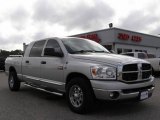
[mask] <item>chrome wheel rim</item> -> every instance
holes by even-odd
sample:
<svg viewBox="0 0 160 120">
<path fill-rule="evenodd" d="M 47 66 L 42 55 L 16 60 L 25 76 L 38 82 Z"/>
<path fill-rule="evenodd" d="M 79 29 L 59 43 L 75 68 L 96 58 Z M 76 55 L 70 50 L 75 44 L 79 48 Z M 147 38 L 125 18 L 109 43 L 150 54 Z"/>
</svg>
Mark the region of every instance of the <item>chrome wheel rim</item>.
<svg viewBox="0 0 160 120">
<path fill-rule="evenodd" d="M 11 88 L 13 88 L 14 82 L 13 76 L 11 75 L 9 80 L 9 84 Z"/>
<path fill-rule="evenodd" d="M 78 86 L 77 85 L 73 85 L 70 89 L 69 94 L 69 98 L 72 105 L 77 108 L 80 107 L 83 103 L 83 93 L 82 89 Z"/>
</svg>

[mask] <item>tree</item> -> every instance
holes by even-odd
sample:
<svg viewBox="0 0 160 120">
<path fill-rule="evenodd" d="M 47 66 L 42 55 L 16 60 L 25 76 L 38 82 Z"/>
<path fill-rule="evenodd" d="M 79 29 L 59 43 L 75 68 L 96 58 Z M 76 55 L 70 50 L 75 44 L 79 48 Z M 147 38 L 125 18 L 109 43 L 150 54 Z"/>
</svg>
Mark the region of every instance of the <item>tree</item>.
<svg viewBox="0 0 160 120">
<path fill-rule="evenodd" d="M 10 51 L 2 50 L 0 52 L 0 57 L 8 57 L 10 55 L 23 55 L 23 51 L 21 50 L 14 50 Z"/>
</svg>

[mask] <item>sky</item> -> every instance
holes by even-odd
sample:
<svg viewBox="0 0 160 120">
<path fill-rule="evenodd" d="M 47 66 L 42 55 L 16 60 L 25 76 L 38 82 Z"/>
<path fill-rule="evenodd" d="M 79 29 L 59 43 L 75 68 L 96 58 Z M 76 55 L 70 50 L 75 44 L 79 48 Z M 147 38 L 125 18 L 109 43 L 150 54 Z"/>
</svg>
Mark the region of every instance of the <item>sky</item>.
<svg viewBox="0 0 160 120">
<path fill-rule="evenodd" d="M 62 36 L 67 36 L 76 34 L 108 28 L 108 23 L 113 23 L 113 26 L 119 28 L 136 31 L 138 32 L 156 35 L 160 34 L 160 0 L 0 0 L 0 49 L 7 50 L 23 49 L 23 43 L 27 44 L 35 40 L 51 37 Z"/>
</svg>

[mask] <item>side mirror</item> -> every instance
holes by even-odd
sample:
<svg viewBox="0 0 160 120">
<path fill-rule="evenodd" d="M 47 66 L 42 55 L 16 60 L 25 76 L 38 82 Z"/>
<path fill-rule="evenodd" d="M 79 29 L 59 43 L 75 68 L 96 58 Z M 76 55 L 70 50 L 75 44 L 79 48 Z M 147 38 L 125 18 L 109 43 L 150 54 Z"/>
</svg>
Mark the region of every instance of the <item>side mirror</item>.
<svg viewBox="0 0 160 120">
<path fill-rule="evenodd" d="M 64 56 L 61 50 L 57 50 L 53 48 L 45 48 L 44 51 L 44 56 L 52 56 L 63 57 Z"/>
</svg>

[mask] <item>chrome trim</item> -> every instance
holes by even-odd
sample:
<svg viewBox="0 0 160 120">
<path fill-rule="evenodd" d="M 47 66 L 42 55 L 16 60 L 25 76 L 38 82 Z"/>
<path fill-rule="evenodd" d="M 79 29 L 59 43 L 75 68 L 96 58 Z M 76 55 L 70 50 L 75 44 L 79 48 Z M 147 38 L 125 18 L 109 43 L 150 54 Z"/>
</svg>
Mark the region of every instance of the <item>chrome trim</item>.
<svg viewBox="0 0 160 120">
<path fill-rule="evenodd" d="M 33 86 L 25 83 L 24 85 L 35 89 L 43 91 L 49 93 L 61 96 L 64 94 L 61 93 L 48 91 L 44 89 L 36 87 Z"/>
<path fill-rule="evenodd" d="M 97 99 L 110 100 L 121 100 L 126 99 L 135 98 L 139 96 L 140 91 L 138 91 L 127 93 L 123 93 L 121 89 L 117 90 L 116 89 L 114 90 L 115 89 L 111 90 L 107 90 L 94 88 L 93 87 L 94 93 Z M 115 92 L 115 91 L 119 93 L 119 97 L 115 99 L 111 99 L 109 95 L 111 92 Z M 152 94 L 154 90 L 155 87 L 154 86 L 152 87 L 147 89 L 149 93 L 150 94 Z M 148 96 L 150 97 L 152 96 Z"/>
<path fill-rule="evenodd" d="M 150 77 L 146 79 L 140 79 L 129 81 L 123 80 L 119 80 L 126 83 L 128 83 L 141 82 L 145 81 L 148 81 L 152 78 Z"/>
<path fill-rule="evenodd" d="M 140 71 L 130 71 L 126 72 L 122 72 L 122 74 L 125 73 L 138 73 Z"/>
<path fill-rule="evenodd" d="M 142 78 L 142 70 L 143 72 L 142 68 L 142 64 L 140 62 L 138 65 L 138 80 L 141 80 Z"/>
<path fill-rule="evenodd" d="M 152 76 L 148 77 L 150 78 L 142 79 L 142 75 L 144 72 L 148 72 L 152 70 L 151 69 L 147 70 L 143 70 L 142 68 L 142 64 L 144 63 L 136 63 L 138 67 L 138 70 L 136 71 L 124 71 L 123 73 L 123 67 L 126 65 L 130 65 L 128 64 L 121 65 L 121 69 L 118 69 L 118 73 L 116 74 L 118 74 L 117 78 L 118 80 L 126 83 L 130 83 L 139 82 L 146 81 L 150 80 Z M 128 81 L 124 80 L 123 79 L 123 74 L 125 73 L 138 73 L 137 79 L 135 80 Z"/>
<path fill-rule="evenodd" d="M 52 80 L 39 78 L 25 75 L 22 75 L 25 77 L 29 79 L 30 79 L 34 80 L 48 83 L 53 84 L 59 85 L 60 86 L 65 85 L 65 83 Z"/>
<path fill-rule="evenodd" d="M 130 71 L 126 72 L 127 71 L 121 73 L 136 73 L 137 72 L 138 73 L 140 71 Z M 142 70 L 142 72 L 147 72 L 152 70 Z"/>
</svg>

